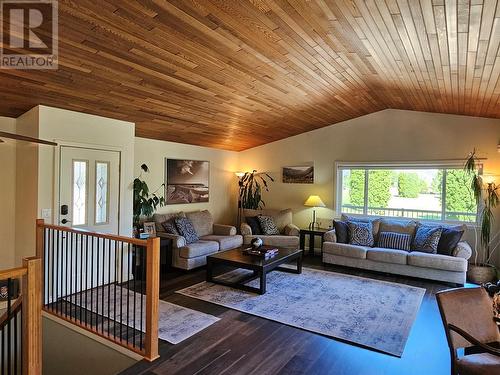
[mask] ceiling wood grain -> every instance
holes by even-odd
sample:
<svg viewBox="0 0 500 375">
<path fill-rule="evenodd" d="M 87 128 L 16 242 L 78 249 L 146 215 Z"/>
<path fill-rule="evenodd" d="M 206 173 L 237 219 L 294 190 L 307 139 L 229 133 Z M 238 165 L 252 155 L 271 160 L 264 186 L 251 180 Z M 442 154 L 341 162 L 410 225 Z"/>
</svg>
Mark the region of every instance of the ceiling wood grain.
<svg viewBox="0 0 500 375">
<path fill-rule="evenodd" d="M 351 0 L 151 0 L 131 1 L 59 0 L 59 69 L 55 71 L 0 70 L 1 99 L 0 115 L 18 116 L 38 103 L 135 122 L 138 136 L 233 150 L 242 150 L 387 108 L 393 108 L 500 118 L 500 6 L 497 0 Z"/>
</svg>

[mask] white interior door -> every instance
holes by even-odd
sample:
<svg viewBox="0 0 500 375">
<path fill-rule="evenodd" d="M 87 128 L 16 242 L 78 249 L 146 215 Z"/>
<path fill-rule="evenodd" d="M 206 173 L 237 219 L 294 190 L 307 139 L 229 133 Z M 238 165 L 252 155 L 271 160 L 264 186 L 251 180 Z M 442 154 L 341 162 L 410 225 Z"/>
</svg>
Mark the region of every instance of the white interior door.
<svg viewBox="0 0 500 375">
<path fill-rule="evenodd" d="M 60 154 L 59 199 L 58 217 L 60 225 L 65 225 L 96 232 L 118 234 L 119 222 L 120 157 L 119 151 L 100 150 L 76 147 L 62 146 Z"/>
</svg>

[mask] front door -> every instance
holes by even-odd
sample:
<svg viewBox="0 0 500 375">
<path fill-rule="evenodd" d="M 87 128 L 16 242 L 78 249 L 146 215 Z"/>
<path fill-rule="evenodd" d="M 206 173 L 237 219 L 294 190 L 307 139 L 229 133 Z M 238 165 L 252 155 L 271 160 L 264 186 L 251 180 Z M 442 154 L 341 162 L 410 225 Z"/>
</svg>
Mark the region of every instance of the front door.
<svg viewBox="0 0 500 375">
<path fill-rule="evenodd" d="M 58 214 L 59 224 L 96 232 L 118 234 L 119 220 L 120 156 L 119 151 L 114 151 L 65 146 L 61 146 L 60 153 L 59 200 Z"/>
</svg>

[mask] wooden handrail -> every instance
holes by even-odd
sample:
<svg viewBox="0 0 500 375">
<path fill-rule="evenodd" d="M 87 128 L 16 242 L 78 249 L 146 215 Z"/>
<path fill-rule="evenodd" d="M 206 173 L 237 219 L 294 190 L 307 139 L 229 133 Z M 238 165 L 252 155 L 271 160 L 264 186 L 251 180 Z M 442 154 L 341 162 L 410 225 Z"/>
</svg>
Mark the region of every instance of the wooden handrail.
<svg viewBox="0 0 500 375">
<path fill-rule="evenodd" d="M 3 315 L 1 316 L 0 317 L 0 331 L 7 324 L 9 317 L 14 315 L 15 314 L 21 309 L 22 305 L 22 298 L 18 298 L 12 305 L 11 307 L 10 316 L 8 311 L 5 311 Z"/>
<path fill-rule="evenodd" d="M 0 280 L 3 280 L 11 278 L 12 279 L 17 279 L 22 277 L 27 274 L 27 269 L 24 267 L 17 267 L 19 268 L 15 268 L 7 270 L 0 271 Z"/>
<path fill-rule="evenodd" d="M 69 227 L 61 226 L 50 224 L 45 224 L 43 219 L 37 219 L 37 227 L 41 227 L 49 229 L 84 235 L 88 235 L 94 237 L 102 238 L 111 240 L 124 242 L 138 246 L 147 247 L 147 241 L 142 239 L 138 239 L 130 237 L 116 235 L 89 231 L 81 229 L 77 229 Z"/>
</svg>

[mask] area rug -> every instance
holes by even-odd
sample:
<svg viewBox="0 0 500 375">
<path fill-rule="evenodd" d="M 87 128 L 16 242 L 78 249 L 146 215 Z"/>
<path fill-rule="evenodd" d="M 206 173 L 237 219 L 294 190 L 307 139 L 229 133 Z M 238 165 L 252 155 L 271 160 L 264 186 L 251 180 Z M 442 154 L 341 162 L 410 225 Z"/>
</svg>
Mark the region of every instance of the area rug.
<svg viewBox="0 0 500 375">
<path fill-rule="evenodd" d="M 103 316 L 114 319 L 116 321 L 141 331 L 141 321 L 140 317 L 141 307 L 141 294 L 125 288 L 111 284 L 68 296 L 65 300 Z M 206 328 L 219 320 L 217 317 L 171 303 L 161 300 L 159 302 L 159 338 L 173 344 L 179 343 Z M 145 305 L 146 300 L 145 295 L 142 295 L 142 311 L 145 317 Z M 145 332 L 145 318 L 142 318 L 142 331 Z M 137 316 L 134 320 L 133 315 L 134 308 Z M 110 309 L 108 313 L 108 304 Z M 105 306 L 104 310 L 101 306 Z M 91 299 L 91 292 L 93 295 Z"/>
<path fill-rule="evenodd" d="M 181 290 L 177 293 L 216 304 L 327 336 L 340 339 L 382 352 L 401 357 L 426 289 L 325 271 L 303 268 L 302 274 L 296 274 L 274 271 L 267 275 L 267 291 L 263 296 L 212 283 L 203 282 Z M 240 269 L 224 274 L 222 278 L 229 279 L 243 277 L 247 271 Z M 246 285 L 258 287 L 258 280 L 253 280 Z"/>
</svg>

